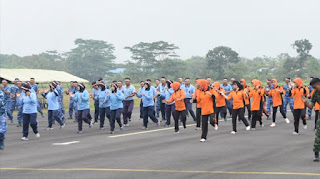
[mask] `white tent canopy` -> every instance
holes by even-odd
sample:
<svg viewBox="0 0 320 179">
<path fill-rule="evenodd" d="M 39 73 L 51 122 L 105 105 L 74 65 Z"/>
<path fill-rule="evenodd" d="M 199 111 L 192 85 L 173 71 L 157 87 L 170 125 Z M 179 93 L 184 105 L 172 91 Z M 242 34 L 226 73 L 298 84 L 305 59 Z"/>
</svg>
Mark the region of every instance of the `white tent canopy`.
<svg viewBox="0 0 320 179">
<path fill-rule="evenodd" d="M 29 81 L 31 77 L 32 78 L 35 78 L 35 81 L 41 83 L 55 81 L 68 82 L 72 81 L 76 81 L 84 83 L 88 83 L 88 80 L 83 79 L 63 71 L 46 70 L 40 69 L 6 69 L 0 68 L 0 78 L 5 79 L 10 81 L 14 81 L 15 78 L 19 78 L 19 80 L 24 81 Z"/>
</svg>

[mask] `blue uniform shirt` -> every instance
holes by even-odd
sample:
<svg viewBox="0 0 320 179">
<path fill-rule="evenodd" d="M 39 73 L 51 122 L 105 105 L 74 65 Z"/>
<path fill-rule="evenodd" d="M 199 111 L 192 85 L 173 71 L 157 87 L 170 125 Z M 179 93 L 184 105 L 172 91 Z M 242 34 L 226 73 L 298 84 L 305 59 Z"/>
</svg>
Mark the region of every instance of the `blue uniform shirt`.
<svg viewBox="0 0 320 179">
<path fill-rule="evenodd" d="M 92 91 L 92 93 L 94 96 L 93 100 L 96 102 L 99 102 L 99 99 L 98 98 L 94 98 L 96 97 L 96 95 L 97 97 L 100 91 L 100 89 L 97 89 L 93 88 Z"/>
<path fill-rule="evenodd" d="M 5 94 L 3 91 L 4 95 L 4 100 L 9 100 L 11 96 L 9 92 L 9 94 Z M 10 86 L 8 85 L 6 86 L 3 87 L 3 88 L 5 91 L 10 92 L 11 90 L 10 91 Z M 1 91 L 2 91 L 2 90 L 1 89 Z"/>
<path fill-rule="evenodd" d="M 153 97 L 154 97 L 156 93 L 155 92 L 155 88 L 152 89 L 152 87 L 150 87 L 150 90 L 146 91 L 145 88 L 140 88 L 139 93 L 138 91 L 137 97 L 142 98 L 143 107 L 145 107 L 154 106 L 154 102 Z M 143 92 L 145 95 L 146 96 L 142 96 Z"/>
<path fill-rule="evenodd" d="M 117 95 L 115 95 L 115 94 L 111 92 L 109 93 L 110 95 L 106 97 L 106 101 L 110 101 L 111 103 L 110 110 L 116 110 L 122 108 L 123 108 L 123 104 L 122 101 L 123 101 L 125 97 L 121 90 L 117 90 L 117 94 L 116 92 Z"/>
<path fill-rule="evenodd" d="M 123 93 L 125 97 L 126 97 L 133 94 L 136 90 L 134 86 L 132 85 L 128 86 L 130 87 L 124 86 L 122 89 Z M 134 100 L 134 97 L 130 97 L 128 98 L 123 100 L 127 101 Z"/>
<path fill-rule="evenodd" d="M 94 97 L 96 101 L 97 99 L 99 103 L 99 108 L 104 108 L 109 107 L 111 106 L 111 102 L 110 100 L 106 100 L 107 96 L 107 93 L 111 94 L 109 93 L 111 93 L 110 90 L 106 89 L 103 91 L 99 90 L 97 95 Z M 106 101 L 105 102 L 105 103 L 102 102 Z"/>
<path fill-rule="evenodd" d="M 50 91 L 47 93 L 43 95 L 47 100 L 48 104 L 48 110 L 58 110 L 59 108 L 59 103 L 58 99 L 59 101 L 58 97 L 59 95 L 56 89 L 54 91 Z"/>
<path fill-rule="evenodd" d="M 23 113 L 28 114 L 38 113 L 37 112 L 37 98 L 35 93 L 33 92 L 32 91 L 30 96 L 24 95 L 23 95 L 22 99 L 23 109 Z"/>
<path fill-rule="evenodd" d="M 223 88 L 224 88 L 225 92 L 229 92 L 233 90 L 232 86 L 229 84 L 228 83 L 225 87 L 224 84 L 221 84 L 220 87 Z M 229 93 L 227 94 L 225 95 L 228 96 L 229 96 L 230 93 Z"/>
<path fill-rule="evenodd" d="M 162 96 L 163 98 L 164 96 L 165 100 L 170 100 L 172 93 L 173 95 L 174 90 L 171 88 L 167 90 L 166 90 L 163 96 L 162 94 Z M 167 103 L 167 105 L 171 105 L 175 103 L 175 101 L 171 102 L 173 103 Z"/>
<path fill-rule="evenodd" d="M 90 109 L 89 96 L 90 98 L 89 92 L 86 90 L 82 91 L 84 92 L 76 92 L 75 96 L 72 98 L 76 103 L 77 101 L 78 110 L 81 110 Z"/>
<path fill-rule="evenodd" d="M 14 95 L 16 95 L 16 94 L 18 91 L 18 87 L 17 86 L 13 84 L 14 85 L 11 85 L 10 89 L 10 93 Z M 16 97 L 15 97 L 13 98 L 12 99 L 12 100 L 16 100 Z"/>
<path fill-rule="evenodd" d="M 290 89 L 288 84 L 285 84 L 283 87 L 283 88 L 285 91 L 285 97 L 290 97 L 289 92 L 290 94 Z"/>
<path fill-rule="evenodd" d="M 194 86 L 190 84 L 188 87 L 186 85 L 182 85 L 180 88 L 185 92 L 185 98 L 189 99 L 193 98 L 191 96 L 195 91 L 195 90 Z"/>
</svg>

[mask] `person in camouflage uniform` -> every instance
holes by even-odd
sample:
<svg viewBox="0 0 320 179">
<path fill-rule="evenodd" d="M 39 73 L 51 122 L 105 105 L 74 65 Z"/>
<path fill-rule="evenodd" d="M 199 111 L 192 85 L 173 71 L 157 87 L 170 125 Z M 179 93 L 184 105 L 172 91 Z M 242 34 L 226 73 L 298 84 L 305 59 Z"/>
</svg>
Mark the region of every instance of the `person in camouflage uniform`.
<svg viewBox="0 0 320 179">
<path fill-rule="evenodd" d="M 4 94 L 2 90 L 0 90 L 0 150 L 3 150 L 5 146 L 4 144 L 5 136 L 7 129 L 6 117 L 5 113 L 6 115 L 5 108 L 5 103 Z"/>
<path fill-rule="evenodd" d="M 308 107 L 310 109 L 312 109 L 315 105 L 315 103 L 319 103 L 320 105 L 320 79 L 318 78 L 314 78 L 310 83 L 310 84 L 313 88 L 315 90 L 311 100 L 311 103 L 308 103 L 308 99 L 305 97 L 302 98 L 305 103 Z M 315 138 L 313 150 L 315 152 L 315 156 L 314 160 L 315 162 L 319 162 L 320 143 L 320 120 L 317 120 L 315 136 Z"/>
</svg>

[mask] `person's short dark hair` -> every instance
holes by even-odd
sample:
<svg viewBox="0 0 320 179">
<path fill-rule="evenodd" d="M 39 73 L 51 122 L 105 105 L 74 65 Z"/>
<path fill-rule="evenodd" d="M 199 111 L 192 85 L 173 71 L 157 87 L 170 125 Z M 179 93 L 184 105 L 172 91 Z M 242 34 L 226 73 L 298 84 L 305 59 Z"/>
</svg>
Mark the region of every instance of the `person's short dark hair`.
<svg viewBox="0 0 320 179">
<path fill-rule="evenodd" d="M 15 80 L 19 81 L 19 78 L 15 78 Z"/>
<path fill-rule="evenodd" d="M 201 78 L 199 78 L 194 79 L 197 80 Z"/>
<path fill-rule="evenodd" d="M 225 79 L 228 80 L 228 79 L 229 78 L 225 77 L 222 79 L 225 80 Z"/>
<path fill-rule="evenodd" d="M 154 80 L 157 81 L 161 81 L 158 79 Z"/>
<path fill-rule="evenodd" d="M 132 80 L 128 77 L 126 77 L 125 80 L 130 80 L 130 81 Z"/>
<path fill-rule="evenodd" d="M 273 80 L 270 79 L 268 79 L 266 80 L 271 82 Z"/>
<path fill-rule="evenodd" d="M 190 80 L 190 79 L 191 78 L 187 77 L 184 79 L 187 80 L 187 79 Z"/>
<path fill-rule="evenodd" d="M 146 81 L 150 81 L 151 83 L 151 79 L 147 79 Z"/>
<path fill-rule="evenodd" d="M 114 79 L 112 83 L 117 83 L 116 79 L 115 81 Z"/>
<path fill-rule="evenodd" d="M 313 78 L 310 83 L 311 86 L 315 84 L 316 84 L 320 83 L 320 79 L 318 78 Z"/>
<path fill-rule="evenodd" d="M 290 77 L 286 77 L 286 79 L 291 80 L 291 78 Z"/>
<path fill-rule="evenodd" d="M 35 80 L 35 78 L 30 78 L 30 80 Z"/>
<path fill-rule="evenodd" d="M 98 81 L 102 81 L 103 79 L 104 78 L 100 77 L 99 76 Z"/>
<path fill-rule="evenodd" d="M 144 84 L 144 81 L 140 81 L 141 84 L 143 82 Z"/>
<path fill-rule="evenodd" d="M 123 83 L 120 79 L 118 82 Z"/>
<path fill-rule="evenodd" d="M 92 82 L 91 85 L 96 85 L 96 82 Z"/>
<path fill-rule="evenodd" d="M 161 77 L 161 78 L 166 79 L 165 77 Z"/>
<path fill-rule="evenodd" d="M 207 77 L 208 80 L 208 78 L 213 79 L 211 77 Z"/>
<path fill-rule="evenodd" d="M 75 83 L 79 83 L 76 81 L 72 82 Z"/>
</svg>

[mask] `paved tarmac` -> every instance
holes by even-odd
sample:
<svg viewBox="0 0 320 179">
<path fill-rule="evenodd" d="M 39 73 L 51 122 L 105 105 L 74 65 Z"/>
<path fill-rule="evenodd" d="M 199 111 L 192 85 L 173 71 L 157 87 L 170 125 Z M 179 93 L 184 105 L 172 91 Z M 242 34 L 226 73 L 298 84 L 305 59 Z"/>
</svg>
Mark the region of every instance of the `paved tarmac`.
<svg viewBox="0 0 320 179">
<path fill-rule="evenodd" d="M 135 107 L 132 123 L 121 132 L 117 124 L 115 134 L 110 135 L 107 121 L 105 130 L 99 130 L 99 125 L 95 125 L 91 128 L 84 124 L 83 134 L 77 134 L 77 124 L 68 119 L 64 129 L 59 129 L 57 123 L 52 131 L 43 130 L 47 127 L 47 119 L 39 117 L 39 130 L 42 137 L 36 138 L 30 127 L 29 141 L 20 141 L 22 128 L 16 128 L 16 123 L 8 125 L 8 129 L 5 150 L 0 151 L 0 179 L 42 179 L 75 178 L 79 179 L 100 178 L 131 178 L 141 179 L 146 178 L 197 178 L 201 179 L 210 178 L 235 179 L 272 178 L 311 178 L 320 179 L 320 163 L 314 163 L 312 150 L 314 138 L 314 120 L 308 121 L 308 129 L 304 130 L 300 125 L 300 136 L 292 135 L 293 129 L 292 113 L 288 114 L 291 124 L 286 124 L 279 113 L 276 127 L 270 128 L 271 121 L 264 120 L 265 128 L 258 126 L 256 131 L 246 131 L 244 124 L 238 124 L 238 131 L 237 135 L 231 135 L 231 121 L 225 122 L 220 122 L 219 130 L 215 131 L 213 127 L 209 125 L 208 141 L 204 143 L 199 143 L 201 131 L 196 131 L 193 120 L 189 116 L 187 129 L 180 129 L 180 134 L 174 134 L 173 127 L 158 127 L 150 121 L 148 130 L 141 130 L 142 122 L 138 116 L 139 109 Z"/>
</svg>

